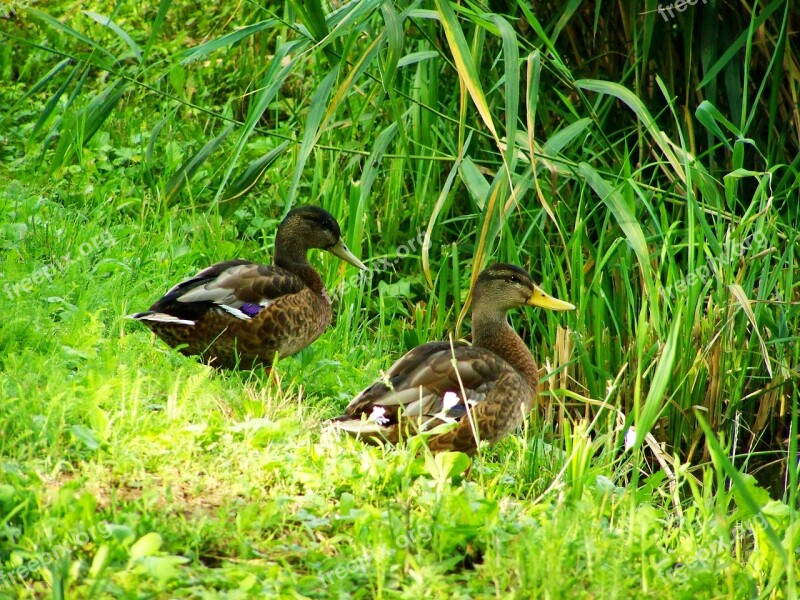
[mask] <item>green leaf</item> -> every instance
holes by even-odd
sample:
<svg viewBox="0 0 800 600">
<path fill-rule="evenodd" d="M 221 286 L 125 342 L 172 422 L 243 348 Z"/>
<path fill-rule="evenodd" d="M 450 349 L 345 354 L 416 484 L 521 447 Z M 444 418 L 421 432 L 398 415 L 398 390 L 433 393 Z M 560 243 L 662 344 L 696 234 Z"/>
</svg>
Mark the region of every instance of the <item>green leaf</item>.
<svg viewBox="0 0 800 600">
<path fill-rule="evenodd" d="M 490 110 L 481 85 L 480 80 L 470 49 L 451 6 L 449 0 L 434 0 L 444 28 L 446 38 L 460 78 L 464 83 L 481 117 L 493 136 L 499 141 L 497 133 Z"/>
<path fill-rule="evenodd" d="M 758 17 L 754 18 L 749 27 L 744 29 L 717 61 L 707 69 L 704 77 L 695 89 L 700 90 L 716 78 L 718 74 L 731 60 L 731 59 L 739 54 L 746 43 L 752 31 L 758 30 L 769 17 L 777 10 L 786 6 L 786 0 L 775 0 L 768 5 Z"/>
<path fill-rule="evenodd" d="M 208 142 L 175 172 L 167 184 L 165 194 L 166 201 L 169 203 L 173 200 L 200 167 L 216 150 L 233 130 L 233 125 L 229 125 L 224 129 L 222 133 Z"/>
<path fill-rule="evenodd" d="M 619 84 L 601 80 L 576 80 L 575 87 L 609 95 L 617 98 L 629 107 L 645 127 L 648 133 L 664 154 L 673 170 L 678 176 L 681 182 L 685 184 L 687 180 L 683 162 L 679 160 L 668 137 L 661 130 L 644 104 L 631 90 Z"/>
<path fill-rule="evenodd" d="M 383 70 L 382 85 L 387 94 L 392 88 L 403 49 L 403 44 L 404 38 L 403 34 L 402 23 L 397 13 L 390 2 L 384 2 L 381 6 L 381 10 L 383 15 L 386 28 L 386 32 L 388 51 Z"/>
<path fill-rule="evenodd" d="M 59 104 L 60 100 L 69 88 L 77 75 L 79 74 L 80 68 L 74 68 L 64 80 L 61 84 L 56 92 L 48 100 L 44 108 L 38 118 L 32 130 L 32 135 L 37 134 L 54 113 L 56 108 Z"/>
<path fill-rule="evenodd" d="M 629 206 L 622 197 L 619 191 L 606 181 L 587 163 L 580 163 L 577 171 L 586 181 L 609 209 L 620 227 L 625 234 L 627 240 L 637 257 L 645 283 L 652 281 L 649 252 L 644 234 L 640 224 Z"/>
<path fill-rule="evenodd" d="M 555 155 L 561 152 L 567 145 L 580 136 L 588 129 L 592 122 L 591 118 L 587 118 L 579 119 L 554 133 L 542 146 L 542 152 L 546 155 Z"/>
<path fill-rule="evenodd" d="M 150 33 L 143 52 L 142 62 L 145 62 L 150 53 L 150 51 L 157 38 L 160 33 L 168 11 L 171 5 L 171 0 L 160 0 L 158 11 L 150 29 Z"/>
<path fill-rule="evenodd" d="M 13 115 L 15 108 L 29 98 L 37 93 L 44 88 L 67 66 L 73 63 L 72 58 L 66 58 L 57 64 L 51 69 L 12 104 L 4 116 L 0 120 L 0 125 L 7 118 Z M 67 87 L 67 83 L 63 83 L 58 93 L 48 101 L 49 108 L 44 109 L 47 115 L 41 115 L 37 121 L 38 126 L 40 121 L 46 121 L 47 116 L 52 113 L 53 108 Z M 66 80 L 70 82 L 78 71 L 74 70 Z M 34 127 L 34 132 L 38 130 L 38 127 Z"/>
<path fill-rule="evenodd" d="M 441 452 L 436 454 L 427 454 L 425 457 L 425 469 L 436 481 L 444 481 L 454 476 L 462 474 L 468 468 L 471 463 L 470 458 L 465 454 L 461 452 Z"/>
<path fill-rule="evenodd" d="M 406 55 L 398 60 L 397 67 L 400 68 L 438 57 L 439 53 L 436 51 L 418 51 Z"/>
<path fill-rule="evenodd" d="M 135 560 L 143 557 L 155 555 L 161 547 L 163 539 L 157 532 L 151 532 L 144 535 L 132 545 L 129 553 L 132 560 Z"/>
<path fill-rule="evenodd" d="M 293 205 L 299 183 L 306 163 L 320 134 L 320 127 L 329 107 L 329 100 L 334 84 L 339 73 L 338 63 L 326 76 L 317 88 L 312 98 L 308 113 L 298 156 L 288 194 L 288 205 Z"/>
<path fill-rule="evenodd" d="M 353 65 L 350 71 L 339 86 L 330 103 L 324 118 L 324 122 L 329 121 L 335 113 L 339 106 L 352 91 L 356 83 L 378 55 L 380 48 L 386 40 L 385 33 L 381 32 L 367 47 Z"/>
<path fill-rule="evenodd" d="M 361 177 L 360 204 L 363 206 L 367 199 L 378 173 L 381 162 L 388 146 L 398 131 L 398 126 L 397 122 L 393 122 L 380 133 L 377 138 L 370 156 L 366 159 L 366 163 Z"/>
<path fill-rule="evenodd" d="M 505 105 L 506 135 L 506 146 L 505 161 L 507 166 L 512 164 L 515 156 L 514 147 L 516 140 L 517 122 L 519 110 L 519 72 L 520 66 L 518 46 L 518 41 L 514 30 L 505 18 L 498 15 L 491 15 L 490 19 L 498 28 L 501 35 L 503 52 Z"/>
<path fill-rule="evenodd" d="M 108 565 L 110 561 L 110 546 L 107 544 L 102 544 L 98 549 L 92 561 L 89 571 L 89 577 L 96 579 L 99 577 Z"/>
<path fill-rule="evenodd" d="M 296 67 L 298 62 L 302 56 L 302 50 L 308 43 L 304 40 L 287 43 L 280 47 L 273 57 L 267 70 L 259 85 L 259 90 L 254 99 L 248 106 L 248 114 L 226 170 L 214 199 L 215 204 L 220 199 L 238 159 L 259 121 L 288 76 Z M 284 65 L 284 59 L 290 56 L 288 59 Z"/>
<path fill-rule="evenodd" d="M 196 61 L 217 50 L 237 43 L 257 33 L 266 30 L 279 22 L 275 19 L 268 19 L 254 24 L 245 26 L 235 31 L 182 52 L 178 56 L 180 59 L 180 64 L 185 65 Z"/>
<path fill-rule="evenodd" d="M 91 100 L 87 107 L 75 114 L 67 115 L 61 125 L 59 142 L 52 161 L 51 172 L 65 164 L 77 151 L 90 141 L 110 115 L 127 88 L 128 82 L 123 79 L 117 79 Z"/>
<path fill-rule="evenodd" d="M 248 166 L 239 177 L 236 178 L 226 190 L 227 194 L 223 202 L 230 202 L 245 197 L 254 187 L 258 180 L 272 163 L 279 157 L 283 155 L 290 144 L 288 140 L 283 142 L 265 155 L 250 162 Z M 222 214 L 228 214 L 233 211 L 225 210 Z M 232 203 L 233 208 L 238 204 Z"/>
<path fill-rule="evenodd" d="M 762 508 L 751 493 L 747 481 L 737 469 L 733 466 L 711 428 L 705 420 L 699 410 L 695 410 L 695 415 L 704 433 L 709 450 L 716 469 L 725 472 L 730 479 L 738 501 L 753 515 L 762 515 L 760 520 L 768 541 L 780 558 L 787 573 L 794 573 L 794 562 L 790 560 L 777 534 L 762 513 Z"/>
<path fill-rule="evenodd" d="M 181 556 L 147 556 L 136 562 L 150 575 L 159 581 L 163 583 L 179 577 L 182 572 L 176 567 L 190 562 L 189 559 Z"/>
<path fill-rule="evenodd" d="M 329 33 L 328 26 L 320 0 L 290 0 L 291 4 L 300 17 L 301 20 L 311 34 L 314 40 L 318 42 L 323 40 Z"/>
<path fill-rule="evenodd" d="M 82 12 L 101 25 L 108 28 L 118 36 L 132 51 L 138 62 L 142 62 L 142 53 L 140 48 L 128 34 L 109 18 L 95 12 L 87 10 L 83 10 Z"/>
<path fill-rule="evenodd" d="M 366 20 L 370 17 L 372 12 L 388 0 L 361 0 L 357 2 L 344 3 L 341 8 L 329 14 L 327 20 L 330 32 L 327 39 L 319 45 L 323 45 L 332 39 L 342 36 L 348 36 L 353 33 L 353 29 L 357 26 L 360 20 Z"/>
<path fill-rule="evenodd" d="M 444 184 L 441 189 L 438 197 L 433 209 L 427 225 L 421 252 L 422 260 L 423 273 L 430 287 L 434 287 L 430 269 L 429 254 L 432 233 L 438 217 L 444 206 L 447 200 L 454 181 L 458 173 L 458 167 L 461 160 L 463 160 L 471 141 L 471 136 L 469 136 L 463 146 L 461 155 L 453 165 L 449 172 Z"/>
<path fill-rule="evenodd" d="M 53 17 L 35 8 L 27 8 L 27 14 L 35 19 L 40 21 L 50 26 L 58 31 L 83 43 L 103 54 L 116 62 L 116 57 L 96 42 L 85 36 Z"/>
<path fill-rule="evenodd" d="M 771 361 L 763 338 L 760 331 L 755 314 L 750 306 L 750 302 L 743 289 L 739 284 L 731 284 L 729 288 L 734 297 L 746 316 L 759 342 L 763 359 L 768 373 L 772 378 L 773 372 Z"/>
<path fill-rule="evenodd" d="M 479 210 L 483 210 L 487 199 L 490 193 L 490 184 L 469 157 L 465 157 L 459 164 L 459 173 L 460 177 L 477 206 Z"/>
<path fill-rule="evenodd" d="M 730 151 L 731 145 L 729 139 L 719 127 L 718 122 L 723 125 L 738 138 L 742 136 L 740 131 L 726 118 L 720 112 L 710 101 L 704 99 L 700 104 L 696 110 L 695 114 L 698 120 L 702 124 L 718 139 L 724 143 Z"/>
<path fill-rule="evenodd" d="M 634 450 L 638 449 L 643 443 L 646 436 L 651 430 L 662 411 L 666 408 L 666 403 L 663 402 L 668 388 L 672 382 L 672 374 L 679 344 L 678 337 L 682 328 L 682 305 L 674 317 L 671 330 L 655 370 L 645 402 L 636 425 L 636 439 Z"/>
<path fill-rule="evenodd" d="M 16 495 L 16 489 L 12 486 L 8 484 L 0 484 L 0 508 L 2 508 L 4 512 L 8 512 L 10 506 Z"/>
<path fill-rule="evenodd" d="M 101 438 L 93 430 L 81 425 L 71 425 L 70 431 L 74 437 L 90 450 L 97 450 L 102 446 L 103 442 Z"/>
</svg>

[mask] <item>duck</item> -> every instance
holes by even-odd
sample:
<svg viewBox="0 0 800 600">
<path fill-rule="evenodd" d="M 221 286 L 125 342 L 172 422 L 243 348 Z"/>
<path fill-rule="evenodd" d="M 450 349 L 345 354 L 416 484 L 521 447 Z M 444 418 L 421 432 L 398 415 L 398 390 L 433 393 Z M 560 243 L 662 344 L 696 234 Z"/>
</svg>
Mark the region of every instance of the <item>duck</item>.
<svg viewBox="0 0 800 600">
<path fill-rule="evenodd" d="M 414 348 L 394 363 L 382 379 L 363 390 L 346 407 L 343 414 L 331 420 L 331 428 L 372 443 L 388 442 L 396 445 L 401 438 L 420 433 L 426 434 L 428 447 L 432 452 L 457 451 L 474 456 L 482 440 L 492 445 L 519 427 L 535 405 L 538 388 L 538 367 L 529 349 L 507 320 L 507 313 L 513 309 L 532 306 L 558 311 L 575 310 L 574 305 L 545 293 L 524 269 L 511 264 L 494 263 L 480 273 L 473 286 L 472 327 L 472 345 L 462 341 L 434 341 Z"/>
<path fill-rule="evenodd" d="M 205 362 L 220 369 L 271 367 L 275 359 L 295 354 L 315 341 L 330 325 L 332 314 L 332 303 L 320 275 L 308 261 L 307 254 L 310 249 L 321 249 L 362 270 L 368 268 L 345 246 L 337 220 L 328 211 L 316 206 L 306 205 L 292 209 L 278 226 L 272 266 L 239 259 L 219 262 L 202 270 L 171 288 L 146 311 L 127 316 L 143 323 L 165 342 L 185 355 L 200 355 Z"/>
</svg>

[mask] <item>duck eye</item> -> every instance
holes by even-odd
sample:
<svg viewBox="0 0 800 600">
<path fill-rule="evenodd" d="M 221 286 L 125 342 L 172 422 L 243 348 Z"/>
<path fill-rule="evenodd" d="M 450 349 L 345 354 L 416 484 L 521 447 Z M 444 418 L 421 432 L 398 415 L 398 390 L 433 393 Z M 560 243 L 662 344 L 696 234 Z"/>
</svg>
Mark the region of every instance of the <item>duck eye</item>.
<svg viewBox="0 0 800 600">
<path fill-rule="evenodd" d="M 510 280 L 511 282 L 515 283 L 519 283 L 519 278 L 515 275 L 511 275 Z"/>
</svg>

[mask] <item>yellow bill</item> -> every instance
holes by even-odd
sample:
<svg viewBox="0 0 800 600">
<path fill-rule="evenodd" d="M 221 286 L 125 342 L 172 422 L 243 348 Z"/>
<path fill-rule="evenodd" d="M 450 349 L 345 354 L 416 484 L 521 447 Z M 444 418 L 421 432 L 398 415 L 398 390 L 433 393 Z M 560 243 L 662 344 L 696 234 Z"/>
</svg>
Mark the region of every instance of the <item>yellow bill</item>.
<svg viewBox="0 0 800 600">
<path fill-rule="evenodd" d="M 528 301 L 528 305 L 558 311 L 574 310 L 576 306 L 568 302 L 560 300 L 548 294 L 534 284 L 534 291 Z"/>
</svg>

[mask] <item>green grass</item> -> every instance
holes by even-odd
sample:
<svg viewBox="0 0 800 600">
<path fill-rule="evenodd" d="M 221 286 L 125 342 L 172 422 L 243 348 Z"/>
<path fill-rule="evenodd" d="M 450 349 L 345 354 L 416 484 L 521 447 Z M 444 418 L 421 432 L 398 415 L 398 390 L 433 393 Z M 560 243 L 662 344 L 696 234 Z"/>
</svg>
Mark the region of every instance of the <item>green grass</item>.
<svg viewBox="0 0 800 600">
<path fill-rule="evenodd" d="M 0 597 L 260 597 L 465 598 L 512 597 L 795 598 L 798 572 L 797 446 L 800 316 L 797 142 L 786 123 L 797 123 L 798 81 L 784 70 L 800 60 L 787 41 L 796 27 L 782 2 L 772 2 L 747 15 L 734 6 L 696 5 L 674 22 L 662 23 L 653 3 L 627 2 L 530 10 L 527 2 L 491 4 L 500 18 L 479 3 L 336 3 L 235 3 L 199 10 L 193 3 L 71 3 L 36 3 L 0 23 L 0 564 Z M 520 432 L 468 461 L 460 454 L 429 456 L 417 441 L 400 448 L 373 448 L 328 433 L 323 424 L 405 351 L 427 340 L 468 333 L 469 281 L 492 260 L 508 260 L 528 268 L 547 290 L 578 305 L 574 314 L 519 313 L 512 318 L 543 368 L 542 407 Z M 277 223 L 293 203 L 321 204 L 339 218 L 347 245 L 371 267 L 366 279 L 325 253 L 311 255 L 335 297 L 335 323 L 312 347 L 279 363 L 274 382 L 261 372 L 219 373 L 175 352 L 123 315 L 145 309 L 170 286 L 214 261 L 242 257 L 269 262 Z M 90 11 L 113 15 L 115 28 Z"/>
</svg>

